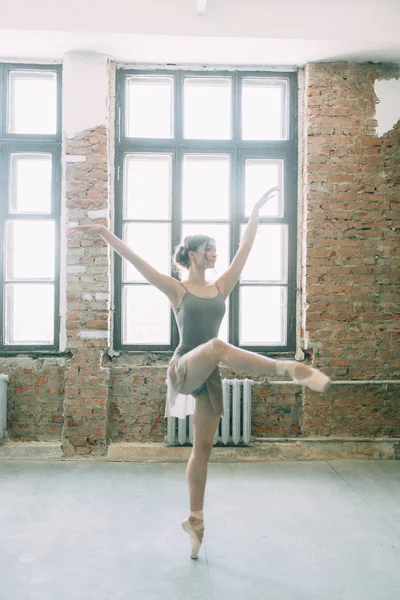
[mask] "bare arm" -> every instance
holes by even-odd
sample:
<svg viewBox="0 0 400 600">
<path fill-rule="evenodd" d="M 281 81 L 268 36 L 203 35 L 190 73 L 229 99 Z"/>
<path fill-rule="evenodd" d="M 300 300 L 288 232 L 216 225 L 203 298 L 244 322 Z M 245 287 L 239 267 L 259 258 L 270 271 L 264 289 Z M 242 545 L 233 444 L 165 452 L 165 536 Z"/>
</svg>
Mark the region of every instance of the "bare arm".
<svg viewBox="0 0 400 600">
<path fill-rule="evenodd" d="M 267 201 L 273 193 L 280 188 L 275 186 L 266 192 L 255 205 L 245 230 L 241 244 L 228 269 L 221 276 L 217 282 L 218 287 L 222 295 L 227 297 L 236 284 L 244 267 L 255 239 L 259 221 L 259 210 Z"/>
<path fill-rule="evenodd" d="M 173 278 L 158 271 L 138 255 L 128 246 L 103 225 L 92 225 L 88 226 L 83 226 L 79 228 L 80 231 L 84 230 L 99 233 L 108 244 L 122 257 L 130 262 L 145 278 L 149 283 L 153 285 L 166 295 L 173 305 L 178 305 L 184 291 L 181 285 Z"/>
</svg>

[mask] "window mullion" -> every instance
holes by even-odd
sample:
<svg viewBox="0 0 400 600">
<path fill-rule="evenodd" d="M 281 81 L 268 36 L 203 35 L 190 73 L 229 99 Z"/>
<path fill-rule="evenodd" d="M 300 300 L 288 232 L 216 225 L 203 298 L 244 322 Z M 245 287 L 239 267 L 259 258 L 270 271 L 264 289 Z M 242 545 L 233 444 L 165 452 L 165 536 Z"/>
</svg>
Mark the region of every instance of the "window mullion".
<svg viewBox="0 0 400 600">
<path fill-rule="evenodd" d="M 1 328 L 2 334 L 0 338 L 0 348 L 3 347 L 5 337 L 4 308 L 5 287 L 4 280 L 4 264 L 6 255 L 5 242 L 5 221 L 7 208 L 6 197 L 6 162 L 4 154 L 3 142 L 0 139 L 0 247 L 2 251 L 0 254 L 0 282 L 1 286 L 0 293 L 0 310 Z M 0 114 L 2 114 L 1 106 L 2 96 L 3 67 L 0 64 Z M 0 130 L 2 126 L 2 119 L 0 119 Z"/>
<path fill-rule="evenodd" d="M 172 179 L 171 202 L 171 261 L 174 266 L 173 260 L 174 252 L 177 245 L 180 243 L 182 222 L 181 213 L 182 166 L 182 158 L 177 141 L 176 144 L 173 158 Z M 172 308 L 170 312 L 171 326 L 171 336 L 170 343 L 173 348 L 177 346 L 179 342 L 179 334 Z M 180 101 L 180 79 L 176 85 L 177 90 L 176 97 L 176 110 L 179 111 Z M 176 127 L 180 128 L 179 115 L 177 111 L 175 121 Z M 175 136 L 179 138 L 180 134 L 175 130 Z M 172 273 L 173 277 L 178 274 Z"/>
<path fill-rule="evenodd" d="M 6 91 L 7 87 L 5 78 L 6 76 L 6 72 L 4 66 L 4 64 L 0 63 L 0 140 L 4 138 L 5 134 L 6 114 Z"/>
<path fill-rule="evenodd" d="M 174 133 L 175 147 L 176 151 L 180 147 L 183 141 L 183 88 L 184 82 L 183 73 L 180 69 L 175 76 L 175 98 L 174 106 L 175 114 L 174 123 L 175 129 Z"/>
<path fill-rule="evenodd" d="M 181 238 L 181 201 L 182 177 L 181 158 L 179 148 L 180 143 L 182 139 L 182 89 L 183 83 L 182 72 L 178 71 L 175 75 L 174 80 L 174 153 L 172 161 L 172 180 L 171 203 L 171 269 L 174 264 L 173 261 L 174 250 L 179 243 Z M 171 327 L 171 335 L 170 344 L 173 349 L 179 344 L 179 332 L 172 309 L 170 310 Z M 170 272 L 174 277 L 178 274 Z"/>
<path fill-rule="evenodd" d="M 242 186 L 241 182 L 242 176 L 240 158 L 240 152 L 236 148 L 233 153 L 233 160 L 231 178 L 231 201 L 230 224 L 230 260 L 232 261 L 238 249 L 240 240 L 241 204 L 241 192 Z M 239 290 L 240 284 L 239 281 L 231 293 L 229 300 L 230 304 L 229 321 L 229 339 L 231 343 L 237 346 L 239 339 Z"/>
<path fill-rule="evenodd" d="M 0 348 L 6 352 L 54 351 L 58 349 L 59 339 L 59 289 L 60 281 L 59 264 L 60 258 L 61 168 L 61 65 L 46 65 L 0 64 L 0 235 L 0 244 L 3 249 L 0 271 L 1 288 L 0 293 L 0 316 L 5 337 L 0 340 Z M 53 100 L 56 102 L 55 127 L 54 133 L 13 133 L 7 131 L 7 111 L 11 109 L 8 105 L 9 97 L 7 93 L 10 73 L 37 73 L 43 71 L 52 72 L 57 90 Z M 12 279 L 6 282 L 5 264 L 14 264 L 13 254 L 17 247 L 6 248 L 5 225 L 8 220 L 14 221 L 21 227 L 24 221 L 33 223 L 35 227 L 47 220 L 54 225 L 54 271 L 50 280 L 32 277 L 28 270 L 24 279 Z M 14 208 L 20 212 L 10 213 L 9 207 L 11 158 L 11 154 L 25 155 L 28 160 L 30 154 L 34 160 L 35 155 L 44 154 L 51 156 L 51 188 L 49 192 L 49 205 L 45 208 L 50 212 L 36 213 L 22 212 L 28 209 L 44 210 L 43 206 L 22 204 Z M 46 301 L 53 302 L 54 319 L 52 324 L 47 323 L 50 332 L 53 327 L 53 337 L 51 343 L 46 343 L 44 338 L 38 335 L 39 339 L 26 337 L 25 342 L 8 343 L 21 338 L 21 332 L 14 332 L 13 326 L 17 327 L 18 323 L 12 323 L 13 318 L 19 319 L 12 311 L 19 305 L 14 305 L 13 300 L 14 287 L 9 288 L 8 311 L 5 311 L 5 286 L 7 282 L 10 287 L 24 284 L 36 284 L 38 289 L 50 284 L 55 292 L 51 300 L 49 296 Z M 34 197 L 34 181 L 29 192 L 29 200 Z M 39 187 L 47 180 L 38 175 Z M 24 252 L 28 251 L 28 247 L 24 241 L 25 245 Z M 6 315 L 8 323 L 3 322 Z M 48 174 L 44 173 L 42 177 L 46 178 Z"/>
</svg>

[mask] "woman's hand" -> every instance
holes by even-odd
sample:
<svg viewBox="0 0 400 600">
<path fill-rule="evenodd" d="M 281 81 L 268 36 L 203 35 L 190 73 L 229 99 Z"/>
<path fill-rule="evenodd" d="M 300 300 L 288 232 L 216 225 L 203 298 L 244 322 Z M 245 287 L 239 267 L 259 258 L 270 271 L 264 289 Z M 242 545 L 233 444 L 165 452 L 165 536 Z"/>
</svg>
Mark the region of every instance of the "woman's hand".
<svg viewBox="0 0 400 600">
<path fill-rule="evenodd" d="M 253 211 L 257 211 L 258 212 L 275 192 L 279 190 L 281 188 L 278 186 L 275 187 L 270 189 L 265 193 L 263 195 L 256 203 L 254 206 Z"/>
</svg>

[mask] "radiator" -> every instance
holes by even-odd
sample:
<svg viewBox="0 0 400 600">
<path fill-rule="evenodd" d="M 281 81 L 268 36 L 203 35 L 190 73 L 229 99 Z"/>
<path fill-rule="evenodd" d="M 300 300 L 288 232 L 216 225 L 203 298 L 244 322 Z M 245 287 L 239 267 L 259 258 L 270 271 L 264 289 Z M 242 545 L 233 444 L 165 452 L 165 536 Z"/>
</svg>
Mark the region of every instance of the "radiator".
<svg viewBox="0 0 400 600">
<path fill-rule="evenodd" d="M 246 445 L 250 444 L 251 431 L 251 391 L 252 381 L 248 379 L 223 379 L 222 384 L 223 396 L 224 416 L 222 416 L 214 438 L 214 445 L 220 444 L 225 445 L 237 445 L 241 444 Z M 183 419 L 172 417 L 167 418 L 167 430 L 166 443 L 171 446 L 180 445 L 193 445 L 193 414 Z"/>
<path fill-rule="evenodd" d="M 0 373 L 0 439 L 4 439 L 6 431 L 7 415 L 7 388 L 8 376 Z"/>
</svg>

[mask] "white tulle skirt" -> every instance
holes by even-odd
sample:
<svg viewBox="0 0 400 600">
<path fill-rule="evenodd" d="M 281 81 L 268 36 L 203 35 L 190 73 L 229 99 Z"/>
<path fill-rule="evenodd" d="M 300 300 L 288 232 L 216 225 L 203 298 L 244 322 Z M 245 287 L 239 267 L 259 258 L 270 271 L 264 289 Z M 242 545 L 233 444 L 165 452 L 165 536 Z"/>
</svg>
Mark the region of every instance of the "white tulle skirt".
<svg viewBox="0 0 400 600">
<path fill-rule="evenodd" d="M 183 394 L 181 391 L 186 379 L 187 367 L 186 351 L 184 354 L 175 354 L 169 363 L 166 382 L 167 386 L 167 392 L 165 412 L 165 418 L 174 417 L 184 419 L 189 415 L 194 415 L 196 399 L 201 402 L 201 395 L 207 393 L 214 411 L 216 415 L 223 415 L 222 382 L 219 367 L 215 369 L 201 387 L 188 394 Z"/>
</svg>

